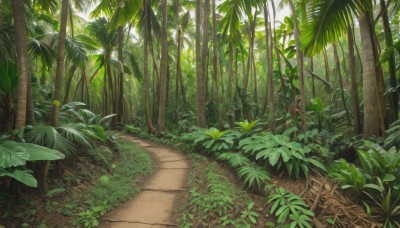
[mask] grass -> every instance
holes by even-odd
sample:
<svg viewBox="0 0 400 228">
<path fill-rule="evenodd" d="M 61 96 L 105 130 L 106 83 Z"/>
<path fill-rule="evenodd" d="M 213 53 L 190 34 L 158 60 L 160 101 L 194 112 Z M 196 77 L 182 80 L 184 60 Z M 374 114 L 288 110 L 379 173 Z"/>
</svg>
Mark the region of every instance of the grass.
<svg viewBox="0 0 400 228">
<path fill-rule="evenodd" d="M 113 172 L 107 175 L 102 175 L 97 182 L 88 188 L 84 202 L 86 209 L 74 214 L 72 222 L 73 225 L 82 225 L 85 227 L 97 227 L 99 218 L 108 211 L 114 208 L 122 202 L 124 202 L 131 198 L 140 192 L 140 183 L 145 175 L 149 174 L 152 168 L 151 158 L 148 154 L 138 149 L 136 145 L 128 141 L 122 140 L 118 140 L 119 162 L 111 165 Z M 74 209 L 73 204 L 68 206 Z"/>
<path fill-rule="evenodd" d="M 44 195 L 35 194 L 27 195 L 20 200 L 0 191 L 0 224 L 4 224 L 8 227 L 85 227 L 97 227 L 102 215 L 136 195 L 141 189 L 141 183 L 145 176 L 151 172 L 152 168 L 152 162 L 150 156 L 145 152 L 139 149 L 135 144 L 125 140 L 119 139 L 116 144 L 117 150 L 104 146 L 99 146 L 88 152 L 87 156 L 82 156 L 71 174 L 62 179 L 56 178 L 49 178 L 51 184 L 50 191 Z"/>
</svg>

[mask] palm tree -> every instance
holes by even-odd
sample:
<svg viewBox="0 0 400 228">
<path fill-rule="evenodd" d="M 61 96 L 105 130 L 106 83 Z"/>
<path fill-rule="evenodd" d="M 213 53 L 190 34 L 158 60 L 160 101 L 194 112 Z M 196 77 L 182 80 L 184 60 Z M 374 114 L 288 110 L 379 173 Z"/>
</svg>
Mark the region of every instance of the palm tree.
<svg viewBox="0 0 400 228">
<path fill-rule="evenodd" d="M 15 119 L 16 123 L 15 128 L 18 129 L 25 127 L 26 115 L 27 93 L 27 88 L 29 73 L 29 69 L 27 39 L 27 28 L 25 18 L 25 11 L 24 2 L 21 0 L 11 0 L 14 23 L 15 39 L 16 50 L 17 54 L 18 80 L 18 95 L 16 117 Z"/>
<path fill-rule="evenodd" d="M 62 0 L 61 13 L 60 27 L 59 34 L 58 51 L 57 58 L 57 63 L 55 81 L 55 86 L 53 102 L 52 117 L 52 126 L 58 126 L 59 120 L 59 107 L 61 103 L 60 101 L 61 93 L 61 86 L 64 70 L 64 63 L 65 55 L 64 57 L 65 48 L 66 30 L 67 26 L 68 14 L 68 0 Z"/>
<path fill-rule="evenodd" d="M 162 0 L 161 3 L 162 20 L 161 41 L 161 52 L 160 75 L 160 79 L 159 98 L 160 96 L 159 105 L 159 117 L 158 121 L 159 131 L 161 132 L 165 131 L 165 113 L 166 109 L 167 89 L 168 65 L 167 61 L 168 57 L 167 47 L 168 49 L 167 38 L 167 0 Z"/>
<path fill-rule="evenodd" d="M 143 39 L 144 57 L 143 61 L 144 67 L 144 85 L 145 107 L 145 115 L 148 132 L 152 133 L 156 132 L 156 130 L 153 126 L 152 119 L 150 116 L 149 103 L 149 85 L 148 64 L 148 56 L 149 52 L 148 48 L 149 32 L 150 27 L 149 26 L 149 15 L 148 10 L 150 6 L 147 0 L 144 0 L 143 7 L 143 18 L 144 22 L 143 31 Z"/>
<path fill-rule="evenodd" d="M 381 70 L 377 64 L 378 57 L 377 46 L 372 16 L 372 0 L 351 0 L 347 1 L 337 0 L 322 0 L 314 3 L 307 17 L 307 22 L 304 28 L 303 45 L 305 53 L 312 54 L 322 49 L 328 43 L 337 40 L 347 29 L 351 24 L 353 15 L 358 16 L 362 47 L 363 84 L 364 90 L 364 137 L 366 138 L 374 135 L 378 136 L 383 134 L 385 129 L 384 117 L 383 78 Z"/>
<path fill-rule="evenodd" d="M 296 57 L 297 61 L 298 73 L 300 85 L 300 107 L 299 112 L 301 120 L 302 126 L 302 130 L 305 131 L 306 129 L 306 123 L 307 123 L 305 110 L 306 92 L 305 94 L 304 72 L 304 63 L 303 54 L 300 47 L 300 33 L 299 22 L 296 13 L 296 9 L 293 0 L 288 0 L 290 8 L 291 8 L 293 21 L 296 50 Z"/>
<path fill-rule="evenodd" d="M 196 24 L 196 43 L 195 47 L 196 55 L 196 103 L 197 125 L 199 127 L 206 127 L 205 110 L 205 106 L 204 81 L 204 70 L 202 62 L 201 47 L 201 0 L 196 0 L 195 20 Z M 208 26 L 207 28 L 202 28 L 208 30 Z M 206 20 L 208 21 L 208 17 Z"/>
</svg>

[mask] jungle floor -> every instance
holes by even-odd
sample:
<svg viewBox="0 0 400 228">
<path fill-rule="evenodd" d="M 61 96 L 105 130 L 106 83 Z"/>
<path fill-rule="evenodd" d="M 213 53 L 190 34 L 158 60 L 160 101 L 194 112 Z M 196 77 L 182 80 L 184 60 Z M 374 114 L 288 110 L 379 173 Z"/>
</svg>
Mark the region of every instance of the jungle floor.
<svg viewBox="0 0 400 228">
<path fill-rule="evenodd" d="M 110 180 L 102 175 L 104 171 L 91 164 L 80 164 L 80 166 L 89 166 L 94 174 L 81 179 L 71 178 L 64 181 L 68 183 L 75 182 L 69 187 L 53 185 L 53 189 L 59 189 L 41 197 L 32 193 L 24 203 L 17 199 L 13 202 L 1 202 L 4 198 L 0 197 L 0 204 L 8 205 L 7 210 L 0 215 L 0 226 L 11 227 L 111 227 L 214 227 L 218 224 L 223 224 L 227 227 L 238 227 L 234 224 L 246 224 L 250 227 L 277 227 L 276 220 L 269 212 L 271 206 L 262 190 L 248 190 L 240 180 L 235 177 L 232 170 L 219 163 L 198 155 L 185 154 L 168 146 L 151 141 L 125 135 L 119 135 L 122 139 L 119 143 L 122 151 L 132 147 L 138 153 L 132 157 L 119 157 L 115 163 L 120 170 L 109 172 Z M 326 176 L 315 174 L 310 176 L 306 179 L 296 181 L 278 174 L 271 178 L 271 187 L 280 186 L 302 197 L 316 215 L 313 219 L 313 226 L 318 227 L 378 227 L 364 211 L 364 209 L 353 202 L 332 182 Z M 234 206 L 221 211 L 209 209 L 216 205 L 223 208 L 223 203 L 219 202 L 228 198 L 233 201 Z M 100 180 L 100 188 L 91 189 L 89 180 Z M 131 175 L 128 179 L 118 182 L 112 181 L 126 175 Z M 103 205 L 96 202 L 104 200 Z M 112 200 L 106 199 L 110 197 L 117 198 Z M 250 212 L 254 212 L 253 216 L 249 216 Z M 206 204 L 210 208 L 203 208 Z"/>
</svg>

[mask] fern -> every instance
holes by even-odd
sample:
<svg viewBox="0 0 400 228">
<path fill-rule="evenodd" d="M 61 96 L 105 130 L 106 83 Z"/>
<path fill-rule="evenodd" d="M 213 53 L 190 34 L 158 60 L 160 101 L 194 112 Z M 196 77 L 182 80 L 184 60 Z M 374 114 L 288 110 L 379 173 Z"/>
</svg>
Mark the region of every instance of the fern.
<svg viewBox="0 0 400 228">
<path fill-rule="evenodd" d="M 270 181 L 269 173 L 263 168 L 258 166 L 246 165 L 248 166 L 243 166 L 239 168 L 238 168 L 237 172 L 239 177 L 244 179 L 245 184 L 250 188 L 255 186 L 259 189 L 268 182 Z"/>
<path fill-rule="evenodd" d="M 310 216 L 314 216 L 313 212 L 309 210 L 307 204 L 298 196 L 292 193 L 287 191 L 284 188 L 280 187 L 275 190 L 276 192 L 275 194 L 271 194 L 268 198 L 268 202 L 272 204 L 271 208 L 270 213 L 275 215 L 278 219 L 278 224 L 283 224 L 287 221 L 288 215 L 292 221 L 293 220 L 292 224 L 296 224 L 300 227 L 312 227 L 309 223 L 311 221 Z"/>
<path fill-rule="evenodd" d="M 230 166 L 234 168 L 251 164 L 251 163 L 250 159 L 249 159 L 240 153 L 233 153 L 229 152 L 227 153 L 223 153 L 218 156 L 218 160 L 220 160 L 227 161 Z"/>
</svg>

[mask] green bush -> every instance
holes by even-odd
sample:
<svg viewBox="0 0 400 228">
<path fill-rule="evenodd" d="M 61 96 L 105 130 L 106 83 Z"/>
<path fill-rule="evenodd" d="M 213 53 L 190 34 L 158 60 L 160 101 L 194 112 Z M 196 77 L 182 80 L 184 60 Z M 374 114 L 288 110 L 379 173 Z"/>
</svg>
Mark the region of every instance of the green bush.
<svg viewBox="0 0 400 228">
<path fill-rule="evenodd" d="M 259 136 L 258 135 L 249 137 L 244 139 L 239 142 L 239 147 L 247 154 L 256 160 L 260 160 L 269 166 L 274 168 L 278 171 L 281 171 L 284 166 L 289 176 L 293 175 L 297 178 L 299 178 L 301 171 L 306 176 L 308 175 L 309 167 L 325 170 L 325 166 L 313 156 L 307 156 L 310 151 L 310 149 L 298 143 L 290 141 L 289 137 L 282 135 L 274 135 L 270 133 L 266 133 L 265 135 Z"/>
</svg>

